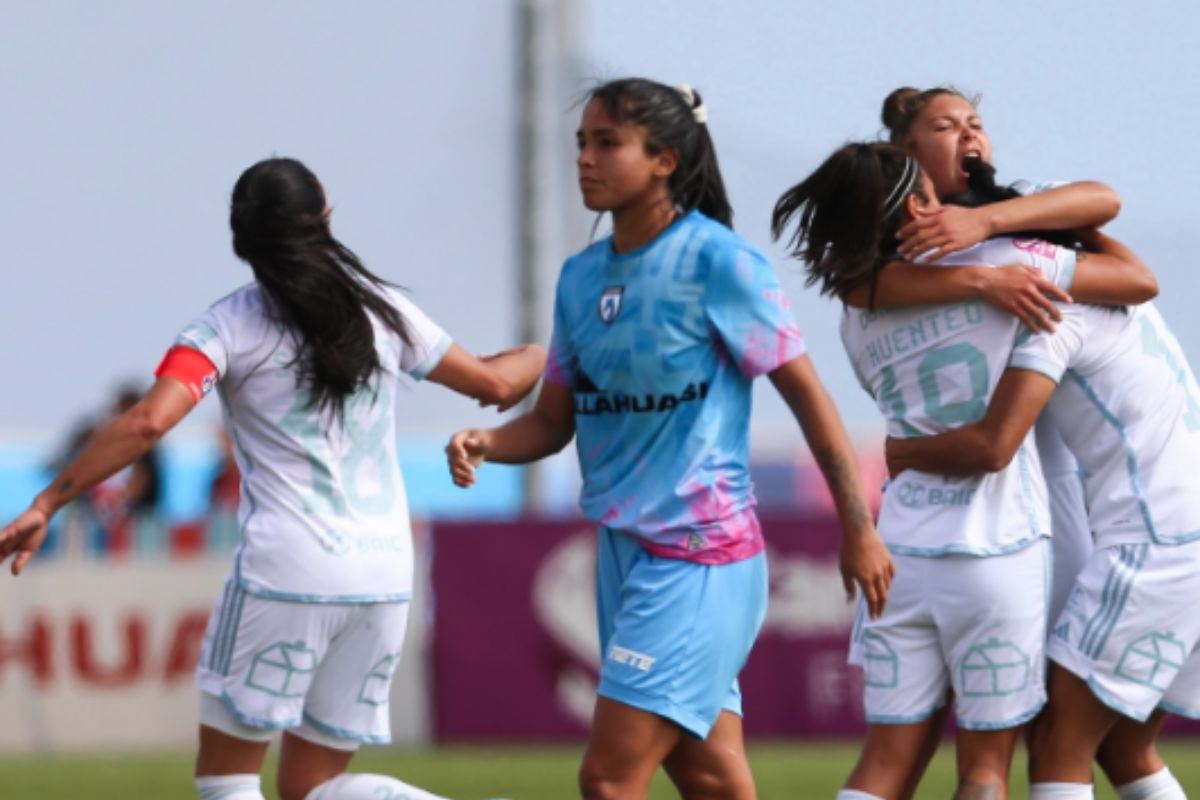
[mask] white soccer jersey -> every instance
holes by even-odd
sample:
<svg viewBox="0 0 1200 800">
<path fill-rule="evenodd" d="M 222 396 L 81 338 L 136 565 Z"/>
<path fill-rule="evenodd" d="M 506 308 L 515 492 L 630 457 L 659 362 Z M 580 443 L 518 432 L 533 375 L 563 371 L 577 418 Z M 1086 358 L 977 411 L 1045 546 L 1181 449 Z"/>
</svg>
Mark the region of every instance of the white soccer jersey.
<svg viewBox="0 0 1200 800">
<path fill-rule="evenodd" d="M 234 575 L 240 587 L 251 594 L 277 599 L 322 602 L 377 602 L 409 599 L 412 585 L 412 548 L 407 501 L 396 452 L 395 409 L 403 373 L 419 380 L 435 367 L 452 343 L 448 336 L 400 292 L 385 288 L 385 295 L 403 316 L 412 345 L 406 345 L 392 330 L 374 320 L 375 343 L 384 369 L 372 379 L 371 387 L 346 400 L 344 421 L 310 407 L 308 394 L 297 387 L 294 345 L 289 335 L 265 313 L 263 293 L 253 283 L 220 300 L 184 329 L 175 343 L 197 349 L 209 358 L 219 373 L 218 390 L 243 482 L 238 517 L 242 540 L 237 553 Z"/>
<path fill-rule="evenodd" d="M 962 303 L 871 312 L 848 307 L 842 319 L 842 340 L 861 383 L 877 402 L 891 436 L 902 437 L 937 434 L 982 418 L 1000 375 L 1006 367 L 1019 326 L 1016 318 L 975 301 Z M 1013 551 L 1048 533 L 1046 488 L 1030 436 L 1007 468 L 996 473 L 959 478 L 906 470 L 886 490 L 878 522 L 881 534 L 892 552 L 923 557 L 954 553 L 990 555 Z M 1075 253 L 1042 242 L 1003 238 L 989 240 L 930 266 L 1024 264 L 1038 267 L 1056 284 L 1068 288 L 1074 275 Z"/>
<path fill-rule="evenodd" d="M 1014 348 L 1011 366 L 1040 371 L 1060 383 L 1045 410 L 1084 469 L 1090 525 L 1098 547 L 1152 541 L 1161 544 L 1178 544 L 1200 538 L 1200 478 L 1195 470 L 1200 461 L 1200 389 L 1178 342 L 1154 306 L 1147 304 L 1127 310 L 1085 305 L 1063 306 L 1063 319 L 1054 335 L 1034 335 Z"/>
</svg>

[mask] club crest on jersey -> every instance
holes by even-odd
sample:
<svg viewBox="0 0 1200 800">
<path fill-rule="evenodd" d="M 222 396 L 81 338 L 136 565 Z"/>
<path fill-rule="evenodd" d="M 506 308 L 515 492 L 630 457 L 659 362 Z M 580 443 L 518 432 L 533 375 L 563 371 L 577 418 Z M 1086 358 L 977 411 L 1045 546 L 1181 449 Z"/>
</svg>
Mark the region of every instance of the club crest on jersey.
<svg viewBox="0 0 1200 800">
<path fill-rule="evenodd" d="M 624 286 L 612 286 L 606 288 L 601 295 L 599 303 L 599 313 L 602 320 L 605 324 L 611 324 L 617 317 L 620 311 L 621 304 Z"/>
</svg>

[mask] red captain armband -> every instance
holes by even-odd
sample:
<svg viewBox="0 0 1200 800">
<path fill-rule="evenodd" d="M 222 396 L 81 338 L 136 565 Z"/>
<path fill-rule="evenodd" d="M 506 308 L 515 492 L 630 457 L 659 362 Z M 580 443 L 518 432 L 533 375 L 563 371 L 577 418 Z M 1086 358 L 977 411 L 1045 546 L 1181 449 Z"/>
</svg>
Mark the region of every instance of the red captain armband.
<svg viewBox="0 0 1200 800">
<path fill-rule="evenodd" d="M 154 373 L 157 378 L 170 377 L 180 381 L 189 391 L 197 403 L 214 387 L 219 376 L 217 369 L 206 355 L 191 347 L 176 345 L 168 351 Z"/>
</svg>

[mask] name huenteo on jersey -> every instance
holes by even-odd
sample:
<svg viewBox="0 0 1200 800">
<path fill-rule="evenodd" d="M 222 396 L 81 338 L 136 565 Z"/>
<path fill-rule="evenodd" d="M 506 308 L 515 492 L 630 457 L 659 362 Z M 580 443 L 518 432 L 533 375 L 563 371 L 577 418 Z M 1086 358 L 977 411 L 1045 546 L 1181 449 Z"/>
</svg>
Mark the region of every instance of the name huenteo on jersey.
<svg viewBox="0 0 1200 800">
<path fill-rule="evenodd" d="M 633 534 L 655 555 L 704 563 L 722 563 L 748 558 L 763 548 L 748 470 L 751 381 L 806 352 L 774 271 L 764 257 L 729 229 L 694 210 L 681 217 L 651 243 L 630 253 L 616 254 L 609 236 L 566 261 L 557 286 L 553 331 L 544 378 L 573 390 L 578 454 L 584 481 L 580 504 L 586 516 L 602 525 Z"/>
<path fill-rule="evenodd" d="M 842 340 L 860 383 L 875 400 L 886 421 L 888 435 L 902 438 L 940 433 L 981 419 L 1008 360 L 1019 328 L 1017 319 L 977 301 L 880 311 L 846 308 L 841 325 Z M 879 520 L 880 533 L 892 551 L 908 555 L 933 556 L 949 554 L 995 555 L 1019 549 L 1048 534 L 1046 491 L 1035 448 L 1026 440 L 1009 466 L 997 473 L 959 478 L 907 470 L 890 483 L 885 492 Z M 990 240 L 927 266 L 932 270 L 942 266 L 1024 264 L 1039 268 L 1055 284 L 1068 288 L 1074 275 L 1075 253 L 1043 242 L 1002 238 Z"/>
<path fill-rule="evenodd" d="M 342 419 L 311 407 L 308 394 L 296 385 L 296 349 L 290 335 L 274 320 L 258 284 L 251 284 L 218 301 L 182 331 L 158 372 L 180 379 L 198 399 L 215 383 L 243 482 L 238 518 L 241 535 L 234 575 L 241 589 L 261 597 L 318 602 L 377 602 L 409 599 L 412 585 L 412 548 L 408 505 L 396 452 L 395 400 L 405 375 L 419 381 L 434 368 L 451 345 L 450 337 L 400 292 L 389 288 L 383 293 L 402 315 L 411 346 L 380 322 L 372 318 L 376 347 L 383 367 L 367 387 L 346 400 Z"/>
</svg>

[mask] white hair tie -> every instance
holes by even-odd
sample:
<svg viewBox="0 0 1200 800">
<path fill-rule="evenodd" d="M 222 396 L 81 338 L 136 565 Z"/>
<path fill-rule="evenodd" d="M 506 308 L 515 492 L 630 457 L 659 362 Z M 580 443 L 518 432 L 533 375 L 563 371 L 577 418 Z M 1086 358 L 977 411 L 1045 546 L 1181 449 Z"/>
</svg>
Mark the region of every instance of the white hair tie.
<svg viewBox="0 0 1200 800">
<path fill-rule="evenodd" d="M 688 84 L 681 84 L 675 87 L 679 93 L 691 110 L 694 121 L 700 124 L 706 124 L 708 120 L 708 115 L 707 106 L 702 102 L 697 103 L 697 98 L 695 93 Z"/>
</svg>

